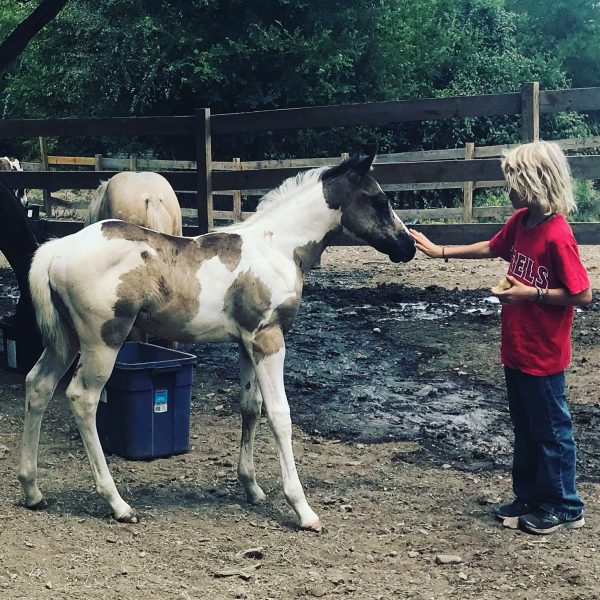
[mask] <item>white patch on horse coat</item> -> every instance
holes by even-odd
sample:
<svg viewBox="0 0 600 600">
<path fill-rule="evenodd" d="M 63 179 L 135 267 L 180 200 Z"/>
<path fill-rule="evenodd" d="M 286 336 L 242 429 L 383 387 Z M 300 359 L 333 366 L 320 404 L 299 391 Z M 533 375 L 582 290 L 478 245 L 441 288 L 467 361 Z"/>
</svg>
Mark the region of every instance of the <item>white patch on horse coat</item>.
<svg viewBox="0 0 600 600">
<path fill-rule="evenodd" d="M 19 160 L 15 158 L 5 156 L 0 158 L 0 171 L 15 171 L 22 172 L 23 170 Z M 28 200 L 25 188 L 15 190 L 15 194 L 20 201 L 25 208 L 28 204 Z"/>
</svg>

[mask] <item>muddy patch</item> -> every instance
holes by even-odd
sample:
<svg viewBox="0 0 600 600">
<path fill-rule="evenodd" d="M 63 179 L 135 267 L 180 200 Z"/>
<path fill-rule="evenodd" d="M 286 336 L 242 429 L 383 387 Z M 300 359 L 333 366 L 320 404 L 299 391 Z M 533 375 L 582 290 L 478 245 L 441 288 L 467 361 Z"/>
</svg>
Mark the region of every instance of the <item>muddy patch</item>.
<svg viewBox="0 0 600 600">
<path fill-rule="evenodd" d="M 458 370 L 436 369 L 435 354 L 452 352 L 453 337 L 449 332 L 446 349 L 432 349 L 427 343 L 429 330 L 452 323 L 454 327 L 475 323 L 479 328 L 495 330 L 499 327 L 500 306 L 484 289 L 458 292 L 431 286 L 425 289 L 416 289 L 397 284 L 381 284 L 375 288 L 352 287 L 361 277 L 360 271 L 350 272 L 326 281 L 317 271 L 310 274 L 293 328 L 288 336 L 285 378 L 293 421 L 309 433 L 346 442 L 375 443 L 394 441 L 416 441 L 421 449 L 402 460 L 440 464 L 447 463 L 461 469 L 476 470 L 508 467 L 511 461 L 512 434 L 504 390 Z M 584 478 L 600 478 L 600 463 L 596 435 L 600 419 L 594 407 L 576 406 L 572 409 L 580 451 L 580 472 Z M 237 368 L 237 346 L 202 344 L 188 347 L 199 356 L 199 374 L 235 383 Z M 228 398 L 232 412 L 237 410 L 237 391 L 232 391 Z M 420 375 L 422 363 L 428 360 L 427 376 Z M 347 289 L 333 288 L 343 284 Z M 424 343 L 415 342 L 420 336 Z"/>
</svg>

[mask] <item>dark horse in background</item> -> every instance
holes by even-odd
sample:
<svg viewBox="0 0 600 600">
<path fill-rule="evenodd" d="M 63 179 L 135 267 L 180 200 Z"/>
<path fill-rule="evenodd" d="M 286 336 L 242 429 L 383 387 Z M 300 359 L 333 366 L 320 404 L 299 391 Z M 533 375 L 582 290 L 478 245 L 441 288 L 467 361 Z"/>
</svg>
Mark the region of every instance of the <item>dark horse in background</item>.
<svg viewBox="0 0 600 600">
<path fill-rule="evenodd" d="M 255 214 L 244 222 L 193 238 L 171 236 L 117 220 L 101 221 L 67 237 L 45 243 L 36 254 L 30 271 L 30 286 L 46 350 L 27 376 L 24 432 L 19 478 L 24 489 L 26 506 L 35 510 L 46 505 L 37 483 L 37 464 L 41 419 L 59 381 L 79 354 L 78 364 L 66 392 L 88 456 L 98 492 L 106 499 L 118 521 L 137 522 L 135 511 L 121 497 L 110 474 L 96 430 L 96 411 L 100 394 L 113 369 L 117 353 L 133 326 L 166 339 L 187 342 L 237 342 L 239 346 L 242 426 L 238 476 L 251 503 L 262 501 L 266 496 L 256 480 L 253 456 L 255 430 L 263 402 L 277 443 L 285 496 L 305 529 L 320 530 L 320 519 L 308 504 L 296 468 L 292 447 L 292 426 L 284 382 L 285 336 L 291 327 L 301 300 L 304 276 L 336 234 L 349 231 L 398 263 L 414 258 L 415 244 L 377 182 L 369 173 L 374 156 L 361 160 L 356 156 L 335 167 L 312 169 L 289 179 L 262 199 Z"/>
<path fill-rule="evenodd" d="M 28 277 L 29 270 L 33 256 L 38 247 L 38 243 L 29 223 L 21 201 L 15 196 L 14 192 L 3 183 L 0 178 L 0 250 L 5 256 L 12 268 L 16 277 L 20 292 L 20 297 L 17 304 L 14 318 L 15 324 L 27 327 L 36 327 L 35 314 L 29 290 Z"/>
</svg>

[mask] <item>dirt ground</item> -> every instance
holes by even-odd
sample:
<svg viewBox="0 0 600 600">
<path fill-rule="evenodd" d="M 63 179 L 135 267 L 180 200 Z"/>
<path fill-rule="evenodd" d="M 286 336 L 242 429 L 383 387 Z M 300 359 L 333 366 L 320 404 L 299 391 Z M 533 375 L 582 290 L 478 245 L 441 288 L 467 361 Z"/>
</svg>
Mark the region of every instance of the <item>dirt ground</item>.
<svg viewBox="0 0 600 600">
<path fill-rule="evenodd" d="M 60 392 L 48 409 L 43 425 L 40 455 L 40 486 L 52 503 L 47 512 L 26 511 L 16 477 L 24 400 L 23 376 L 0 369 L 0 599 L 134 599 L 152 596 L 163 599 L 269 599 L 345 597 L 359 599 L 600 599 L 600 443 L 598 439 L 600 416 L 600 246 L 580 248 L 597 297 L 589 307 L 576 313 L 568 384 L 580 454 L 580 491 L 586 503 L 586 528 L 539 537 L 503 527 L 492 518 L 493 504 L 511 497 L 510 462 L 511 436 L 498 357 L 499 311 L 486 290 L 505 272 L 503 261 L 435 261 L 419 256 L 407 265 L 394 265 L 369 248 L 332 248 L 324 255 L 321 268 L 310 273 L 299 318 L 289 337 L 286 381 L 293 419 L 295 456 L 309 502 L 326 528 L 319 534 L 300 531 L 283 495 L 274 441 L 263 417 L 256 443 L 257 474 L 269 498 L 263 506 L 248 506 L 236 476 L 239 419 L 235 351 L 227 345 L 190 347 L 199 357 L 192 390 L 191 447 L 187 454 L 150 461 L 129 461 L 109 455 L 109 466 L 123 497 L 141 512 L 142 522 L 129 526 L 114 522 L 93 487 L 90 470 L 64 395 Z M 10 270 L 0 271 L 7 311 L 14 297 Z M 455 556 L 447 565 L 443 555 Z"/>
</svg>

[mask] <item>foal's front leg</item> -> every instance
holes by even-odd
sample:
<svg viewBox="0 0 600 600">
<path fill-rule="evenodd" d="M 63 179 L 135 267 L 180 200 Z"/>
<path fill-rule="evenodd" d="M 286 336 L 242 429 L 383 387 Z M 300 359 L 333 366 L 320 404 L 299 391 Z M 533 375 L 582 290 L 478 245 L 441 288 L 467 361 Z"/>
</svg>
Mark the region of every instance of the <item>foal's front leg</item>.
<svg viewBox="0 0 600 600">
<path fill-rule="evenodd" d="M 238 478 L 246 491 L 248 502 L 256 504 L 265 499 L 265 494 L 257 483 L 253 455 L 256 426 L 261 413 L 262 397 L 252 362 L 244 346 L 240 344 L 239 352 L 240 356 L 240 382 L 241 390 L 240 401 L 242 421 L 242 432 L 238 468 Z"/>
<path fill-rule="evenodd" d="M 292 429 L 289 406 L 285 392 L 283 372 L 285 353 L 285 347 L 282 334 L 274 331 L 269 340 L 256 338 L 248 345 L 247 349 L 251 357 L 267 412 L 268 419 L 277 443 L 285 497 L 299 517 L 302 528 L 315 531 L 321 531 L 321 524 L 318 516 L 309 506 L 299 479 L 293 454 L 292 441 L 291 437 Z M 280 349 L 272 354 L 273 342 L 273 337 L 277 338 L 277 345 Z"/>
</svg>

